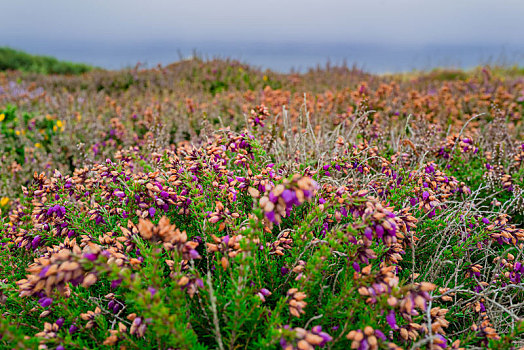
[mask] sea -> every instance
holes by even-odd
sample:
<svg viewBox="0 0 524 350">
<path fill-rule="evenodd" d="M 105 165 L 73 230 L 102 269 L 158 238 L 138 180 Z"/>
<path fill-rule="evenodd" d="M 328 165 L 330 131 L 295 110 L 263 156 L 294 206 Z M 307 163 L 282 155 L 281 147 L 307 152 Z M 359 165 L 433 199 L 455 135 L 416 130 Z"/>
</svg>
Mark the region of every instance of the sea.
<svg viewBox="0 0 524 350">
<path fill-rule="evenodd" d="M 219 42 L 209 41 L 192 42 L 168 41 L 124 42 L 111 43 L 103 42 L 82 42 L 77 40 L 73 42 L 53 41 L 10 42 L 8 46 L 37 54 L 50 55 L 64 60 L 86 63 L 108 69 L 119 69 L 136 66 L 137 62 L 143 67 L 152 67 L 159 64 L 164 65 L 195 56 L 205 59 L 222 58 L 229 58 L 253 65 L 263 70 L 268 69 L 283 73 L 294 72 L 303 72 L 328 65 L 345 65 L 358 68 L 367 72 L 379 74 L 405 72 L 438 68 L 459 68 L 466 69 L 485 64 L 524 67 L 524 46 L 497 44 L 435 44 L 413 45 L 372 44 L 333 42 Z"/>
</svg>

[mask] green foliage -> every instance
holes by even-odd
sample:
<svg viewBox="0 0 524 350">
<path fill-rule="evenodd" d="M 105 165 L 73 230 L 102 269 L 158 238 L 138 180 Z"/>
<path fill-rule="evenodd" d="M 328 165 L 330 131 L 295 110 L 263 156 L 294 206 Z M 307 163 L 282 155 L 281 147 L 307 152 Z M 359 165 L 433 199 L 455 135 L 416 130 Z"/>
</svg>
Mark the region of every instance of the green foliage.
<svg viewBox="0 0 524 350">
<path fill-rule="evenodd" d="M 55 58 L 46 56 L 31 55 L 22 51 L 15 50 L 7 47 L 0 47 L 0 71 L 11 70 L 18 70 L 24 72 L 47 74 L 61 74 L 76 75 L 86 73 L 93 69 L 93 67 L 83 64 L 60 61 Z"/>
</svg>

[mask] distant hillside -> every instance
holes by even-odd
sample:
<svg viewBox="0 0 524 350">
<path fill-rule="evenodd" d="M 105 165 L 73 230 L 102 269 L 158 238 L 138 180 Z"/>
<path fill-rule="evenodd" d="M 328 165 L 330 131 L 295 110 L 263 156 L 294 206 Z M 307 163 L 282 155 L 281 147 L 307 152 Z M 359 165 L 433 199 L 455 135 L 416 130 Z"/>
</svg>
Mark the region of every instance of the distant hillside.
<svg viewBox="0 0 524 350">
<path fill-rule="evenodd" d="M 25 52 L 5 47 L 0 47 L 0 71 L 11 70 L 17 70 L 27 72 L 47 74 L 67 74 L 72 75 L 85 73 L 93 69 L 93 67 L 85 64 L 73 63 L 65 61 L 60 61 L 53 57 L 36 55 L 32 55 Z"/>
</svg>

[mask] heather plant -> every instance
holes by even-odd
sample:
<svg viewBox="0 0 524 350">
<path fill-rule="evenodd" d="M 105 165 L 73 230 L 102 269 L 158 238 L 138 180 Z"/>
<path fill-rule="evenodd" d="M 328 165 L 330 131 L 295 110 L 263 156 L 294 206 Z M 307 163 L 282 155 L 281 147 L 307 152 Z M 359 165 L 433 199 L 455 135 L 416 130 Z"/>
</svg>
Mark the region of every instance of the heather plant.
<svg viewBox="0 0 524 350">
<path fill-rule="evenodd" d="M 373 76 L 342 67 L 286 75 L 259 71 L 233 61 L 204 61 L 197 59 L 166 67 L 110 72 L 94 71 L 79 77 L 4 74 L 0 78 L 0 126 L 3 150 L 0 195 L 0 345 L 6 348 L 74 349 L 78 348 L 245 349 L 401 349 L 517 348 L 523 345 L 523 207 L 522 80 L 510 75 L 500 77 L 487 69 L 470 72 L 406 76 Z"/>
</svg>

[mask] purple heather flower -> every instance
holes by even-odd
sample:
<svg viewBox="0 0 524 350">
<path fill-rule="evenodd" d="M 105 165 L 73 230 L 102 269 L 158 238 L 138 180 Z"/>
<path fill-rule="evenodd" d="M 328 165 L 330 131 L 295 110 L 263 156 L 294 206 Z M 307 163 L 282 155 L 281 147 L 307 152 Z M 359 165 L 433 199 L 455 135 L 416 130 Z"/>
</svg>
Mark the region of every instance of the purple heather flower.
<svg viewBox="0 0 524 350">
<path fill-rule="evenodd" d="M 390 327 L 394 330 L 398 330 L 399 328 L 396 322 L 395 313 L 392 309 L 386 316 L 386 320 Z"/>
<path fill-rule="evenodd" d="M 429 197 L 429 193 L 428 191 L 424 191 L 422 195 L 423 200 L 427 200 Z"/>
<path fill-rule="evenodd" d="M 289 274 L 289 269 L 286 267 L 282 267 L 281 270 L 281 275 L 283 276 L 287 274 L 288 272 Z"/>
<path fill-rule="evenodd" d="M 372 240 L 373 238 L 373 233 L 371 228 L 370 227 L 366 227 L 364 231 L 364 235 L 368 240 Z"/>
<path fill-rule="evenodd" d="M 375 329 L 374 334 L 375 332 L 375 335 L 384 341 L 388 340 L 387 339 L 383 332 L 378 329 Z"/>
<path fill-rule="evenodd" d="M 35 239 L 33 239 L 31 244 L 33 249 L 34 249 L 40 244 L 41 240 L 41 236 L 39 235 L 38 235 L 33 238 Z"/>
<path fill-rule="evenodd" d="M 482 222 L 485 224 L 489 224 L 490 223 L 489 219 L 485 218 L 482 218 Z"/>
<path fill-rule="evenodd" d="M 264 288 L 263 287 L 260 291 L 260 293 L 264 296 L 269 296 L 271 293 L 268 289 Z"/>
<path fill-rule="evenodd" d="M 42 278 L 45 277 L 46 274 L 50 267 L 50 265 L 46 266 L 40 271 L 39 276 L 40 277 Z"/>
<path fill-rule="evenodd" d="M 427 166 L 425 170 L 427 174 L 435 172 L 435 167 L 434 169 L 433 165 L 428 165 L 430 166 Z"/>
<path fill-rule="evenodd" d="M 83 255 L 85 256 L 84 257 L 89 260 L 91 261 L 95 261 L 97 259 L 97 255 L 93 253 L 87 253 Z"/>
<path fill-rule="evenodd" d="M 375 228 L 375 232 L 376 232 L 378 238 L 382 238 L 384 234 L 384 229 L 382 225 L 378 224 Z"/>
<path fill-rule="evenodd" d="M 59 317 L 61 318 L 57 319 L 58 320 L 54 322 L 59 326 L 60 329 L 63 325 L 65 320 L 63 317 Z"/>
<path fill-rule="evenodd" d="M 271 211 L 266 213 L 266 216 L 271 222 L 276 223 L 276 220 L 275 215 L 273 211 Z"/>
<path fill-rule="evenodd" d="M 111 281 L 110 288 L 114 289 L 118 287 L 122 282 L 122 279 L 119 279 Z"/>
<path fill-rule="evenodd" d="M 192 259 L 196 259 L 200 258 L 200 256 L 198 252 L 196 250 L 192 249 L 191 251 L 190 249 L 189 255 L 190 253 L 190 258 Z"/>
<path fill-rule="evenodd" d="M 150 216 L 153 218 L 155 216 L 156 210 L 155 208 L 151 207 L 150 207 L 148 211 Z"/>
<path fill-rule="evenodd" d="M 481 301 L 480 303 L 480 311 L 482 312 L 486 312 L 485 306 Z"/>
<path fill-rule="evenodd" d="M 70 326 L 69 331 L 70 334 L 74 334 L 78 329 L 78 327 L 77 326 L 73 324 L 73 325 Z"/>
<path fill-rule="evenodd" d="M 116 197 L 121 198 L 125 198 L 125 193 L 122 191 L 115 191 L 114 194 Z"/>
<path fill-rule="evenodd" d="M 53 301 L 54 300 L 48 297 L 44 297 L 39 299 L 39 303 L 43 308 L 47 308 L 48 307 L 52 304 Z"/>
<path fill-rule="evenodd" d="M 434 341 L 434 345 L 435 344 L 443 349 L 445 349 L 447 346 L 447 339 L 441 335 L 440 334 L 436 334 L 435 339 L 436 337 L 436 341 Z"/>
<path fill-rule="evenodd" d="M 353 265 L 353 267 L 356 272 L 360 272 L 361 271 L 360 266 L 357 262 L 353 262 L 352 267 Z"/>
<path fill-rule="evenodd" d="M 114 314 L 117 314 L 118 312 L 122 307 L 120 304 L 116 303 L 113 308 L 113 310 L 112 308 Z"/>
<path fill-rule="evenodd" d="M 56 350 L 65 350 L 64 346 L 60 344 L 61 345 L 57 346 Z"/>
<path fill-rule="evenodd" d="M 288 189 L 285 189 L 281 195 L 281 196 L 284 200 L 287 206 L 288 205 L 293 204 L 294 199 L 295 201 L 296 196 L 294 192 Z"/>
</svg>

